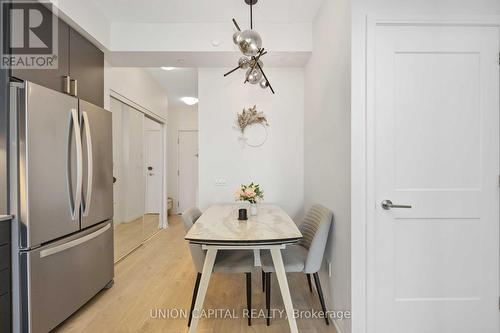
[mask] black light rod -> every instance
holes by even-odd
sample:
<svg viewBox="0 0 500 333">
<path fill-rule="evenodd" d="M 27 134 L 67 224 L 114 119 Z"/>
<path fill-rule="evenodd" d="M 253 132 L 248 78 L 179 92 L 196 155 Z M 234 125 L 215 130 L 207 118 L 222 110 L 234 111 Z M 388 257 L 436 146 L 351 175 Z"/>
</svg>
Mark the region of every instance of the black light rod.
<svg viewBox="0 0 500 333">
<path fill-rule="evenodd" d="M 275 93 L 270 82 L 267 78 L 264 72 L 259 64 L 257 62 L 257 67 L 258 65 L 259 69 L 263 75 L 266 80 L 266 81 L 269 86 L 269 87 L 273 94 L 275 94 Z"/>
<path fill-rule="evenodd" d="M 235 26 L 236 27 L 238 31 L 242 31 L 241 30 L 235 19 L 233 17 L 232 21 Z"/>
<path fill-rule="evenodd" d="M 225 78 L 228 74 L 229 75 L 235 71 L 240 68 L 239 66 L 235 68 L 225 74 L 224 75 Z"/>
<path fill-rule="evenodd" d="M 250 28 L 253 29 L 253 0 L 250 4 Z"/>
</svg>

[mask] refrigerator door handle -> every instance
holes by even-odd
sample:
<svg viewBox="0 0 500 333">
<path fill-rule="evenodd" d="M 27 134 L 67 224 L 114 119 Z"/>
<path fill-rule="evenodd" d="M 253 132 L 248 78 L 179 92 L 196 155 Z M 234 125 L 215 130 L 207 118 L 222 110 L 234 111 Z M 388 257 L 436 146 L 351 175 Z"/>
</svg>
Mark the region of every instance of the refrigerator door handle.
<svg viewBox="0 0 500 333">
<path fill-rule="evenodd" d="M 83 114 L 83 123 L 85 131 L 87 151 L 87 160 L 88 164 L 87 171 L 87 189 L 85 201 L 85 205 L 83 213 L 83 216 L 88 216 L 90 209 L 92 197 L 93 179 L 93 152 L 91 134 L 89 120 L 87 112 L 83 111 L 82 116 Z"/>
<path fill-rule="evenodd" d="M 71 114 L 76 144 L 76 152 L 77 166 L 76 164 L 77 172 L 77 180 L 74 204 L 73 210 L 71 213 L 73 221 L 79 218 L 79 211 L 81 203 L 82 198 L 82 189 L 83 175 L 82 170 L 83 166 L 82 155 L 82 144 L 81 135 L 78 116 L 78 110 L 74 109 L 71 109 Z M 68 165 L 70 157 L 68 153 Z M 69 181 L 69 175 L 68 178 Z"/>
<path fill-rule="evenodd" d="M 40 258 L 44 258 L 69 249 L 89 241 L 97 237 L 107 231 L 111 227 L 110 223 L 105 226 L 89 234 L 82 237 L 57 246 L 40 251 Z"/>
</svg>

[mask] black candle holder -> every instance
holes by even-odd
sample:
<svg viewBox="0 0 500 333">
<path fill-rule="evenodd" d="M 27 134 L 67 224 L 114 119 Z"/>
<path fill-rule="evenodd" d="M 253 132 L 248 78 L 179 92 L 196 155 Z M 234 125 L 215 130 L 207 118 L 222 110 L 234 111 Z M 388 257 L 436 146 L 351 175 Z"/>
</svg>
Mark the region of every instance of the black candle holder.
<svg viewBox="0 0 500 333">
<path fill-rule="evenodd" d="M 243 221 L 244 221 L 248 220 L 247 213 L 247 209 L 243 208 L 241 209 L 239 209 L 238 214 L 239 212 L 238 216 L 238 220 Z"/>
</svg>

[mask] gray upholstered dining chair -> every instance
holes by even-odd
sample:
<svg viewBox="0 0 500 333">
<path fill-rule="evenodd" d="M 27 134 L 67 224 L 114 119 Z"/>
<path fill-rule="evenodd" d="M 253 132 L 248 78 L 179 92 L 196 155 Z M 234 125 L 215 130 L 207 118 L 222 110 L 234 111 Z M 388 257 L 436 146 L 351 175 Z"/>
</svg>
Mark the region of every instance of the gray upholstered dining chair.
<svg viewBox="0 0 500 333">
<path fill-rule="evenodd" d="M 317 204 L 312 206 L 306 215 L 302 223 L 298 226 L 303 236 L 299 243 L 287 246 L 282 252 L 283 261 L 286 272 L 302 272 L 306 274 L 310 290 L 312 293 L 311 274 L 313 274 L 316 286 L 323 313 L 326 314 L 326 308 L 318 272 L 320 270 L 327 241 L 329 232 L 333 217 L 332 211 L 321 205 Z M 269 253 L 264 253 L 262 260 L 262 268 L 264 273 L 266 298 L 267 318 L 267 325 L 270 326 L 270 305 L 271 283 L 271 273 L 274 272 L 274 266 Z M 329 325 L 328 317 L 325 315 L 326 324 Z"/>
<path fill-rule="evenodd" d="M 247 308 L 249 315 L 251 312 L 251 272 L 254 265 L 253 251 L 237 250 L 225 250 L 218 252 L 213 271 L 220 273 L 245 273 L 246 279 L 247 303 Z M 188 327 L 190 326 L 192 318 L 192 314 L 195 303 L 204 264 L 206 252 L 203 250 L 201 245 L 189 243 L 189 249 L 197 274 L 196 280 L 193 292 L 188 322 Z M 198 208 L 190 208 L 183 213 L 182 215 L 185 231 L 188 232 L 189 230 L 202 214 Z M 251 315 L 248 318 L 248 325 L 251 326 Z"/>
</svg>

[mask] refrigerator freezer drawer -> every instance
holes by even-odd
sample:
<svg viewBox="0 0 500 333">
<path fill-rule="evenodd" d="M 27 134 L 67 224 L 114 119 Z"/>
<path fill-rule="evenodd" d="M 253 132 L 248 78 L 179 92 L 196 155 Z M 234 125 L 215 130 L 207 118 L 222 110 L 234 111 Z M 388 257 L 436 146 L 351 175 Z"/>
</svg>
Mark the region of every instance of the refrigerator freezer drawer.
<svg viewBox="0 0 500 333">
<path fill-rule="evenodd" d="M 113 229 L 111 221 L 52 244 L 21 254 L 21 267 L 26 271 L 23 275 L 27 277 L 22 286 L 25 307 L 23 309 L 23 331 L 30 332 L 48 332 L 59 324 L 77 310 L 101 290 L 109 282 L 113 279 Z"/>
</svg>

